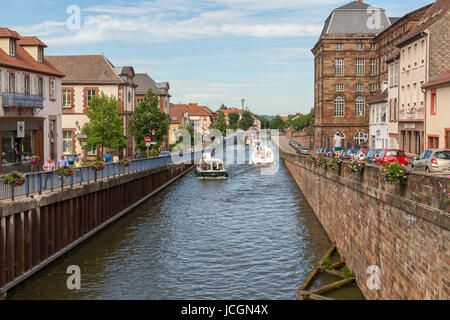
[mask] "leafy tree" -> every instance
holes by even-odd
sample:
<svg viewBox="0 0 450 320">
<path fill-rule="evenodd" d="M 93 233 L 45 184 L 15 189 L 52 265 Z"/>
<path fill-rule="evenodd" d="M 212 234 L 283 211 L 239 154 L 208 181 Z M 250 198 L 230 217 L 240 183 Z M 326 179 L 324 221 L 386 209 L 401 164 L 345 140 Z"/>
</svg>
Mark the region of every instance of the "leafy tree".
<svg viewBox="0 0 450 320">
<path fill-rule="evenodd" d="M 224 113 L 220 111 L 218 117 L 216 121 L 212 126 L 212 128 L 214 128 L 220 130 L 223 136 L 225 136 L 227 127 Z"/>
<path fill-rule="evenodd" d="M 246 110 L 242 113 L 242 116 L 238 123 L 239 128 L 245 131 L 249 129 L 253 124 L 254 123 L 254 119 L 252 114 L 250 111 Z"/>
<path fill-rule="evenodd" d="M 146 150 L 145 137 L 149 136 L 152 137 L 152 142 L 157 142 L 156 148 L 161 143 L 168 132 L 169 122 L 168 116 L 165 113 L 160 111 L 158 103 L 158 98 L 150 88 L 142 102 L 136 107 L 133 115 L 129 122 L 129 126 L 130 134 L 135 138 L 136 148 L 142 152 Z M 155 130 L 155 136 L 152 135 L 152 130 Z"/>
<path fill-rule="evenodd" d="M 102 92 L 100 96 L 94 96 L 89 102 L 89 108 L 87 112 L 87 117 L 89 118 L 89 122 L 85 123 L 81 131 L 82 133 L 87 135 L 87 147 L 92 148 L 101 147 L 101 159 L 103 159 L 104 147 L 115 148 L 123 148 L 127 146 L 127 139 L 124 134 L 124 126 L 119 114 L 118 103 L 116 98 L 112 95 L 108 97 Z"/>
<path fill-rule="evenodd" d="M 278 115 L 272 119 L 269 124 L 269 128 L 271 129 L 275 129 L 282 130 L 285 128 L 285 123 L 281 117 L 281 116 Z"/>
<path fill-rule="evenodd" d="M 292 122 L 292 127 L 296 130 L 301 130 L 305 128 L 310 126 L 312 124 L 312 120 L 314 117 L 314 108 L 312 108 L 309 113 L 300 117 L 296 119 Z"/>
<path fill-rule="evenodd" d="M 237 124 L 240 118 L 240 116 L 238 112 L 234 111 L 232 112 L 230 112 L 228 116 L 229 116 L 229 125 L 232 126 L 233 124 Z"/>
<path fill-rule="evenodd" d="M 257 117 L 261 122 L 261 129 L 269 129 L 269 127 L 270 119 L 269 121 L 266 117 L 262 116 L 257 116 Z"/>
</svg>

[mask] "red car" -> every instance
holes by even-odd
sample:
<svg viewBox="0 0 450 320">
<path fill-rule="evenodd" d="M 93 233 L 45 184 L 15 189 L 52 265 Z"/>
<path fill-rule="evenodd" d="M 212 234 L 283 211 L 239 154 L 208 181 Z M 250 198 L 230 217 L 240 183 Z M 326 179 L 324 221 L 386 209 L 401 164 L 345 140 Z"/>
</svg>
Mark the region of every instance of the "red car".
<svg viewBox="0 0 450 320">
<path fill-rule="evenodd" d="M 387 165 L 396 162 L 406 166 L 408 165 L 408 163 L 405 152 L 403 150 L 395 149 L 385 149 L 381 151 L 380 151 L 379 155 L 375 158 L 374 163 L 377 165 Z"/>
</svg>

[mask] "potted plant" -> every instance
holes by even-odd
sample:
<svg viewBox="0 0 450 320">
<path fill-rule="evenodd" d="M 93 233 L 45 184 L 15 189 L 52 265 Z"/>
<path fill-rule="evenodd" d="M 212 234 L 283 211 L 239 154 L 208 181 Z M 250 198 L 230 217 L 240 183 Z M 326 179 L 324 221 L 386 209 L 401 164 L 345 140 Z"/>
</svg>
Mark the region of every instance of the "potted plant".
<svg viewBox="0 0 450 320">
<path fill-rule="evenodd" d="M 316 161 L 315 161 L 318 166 L 322 166 L 326 165 L 327 161 L 325 157 L 322 154 L 320 157 L 319 155 L 316 159 Z"/>
<path fill-rule="evenodd" d="M 392 184 L 396 183 L 405 184 L 407 179 L 407 175 L 412 170 L 400 164 L 395 162 L 388 165 L 383 166 L 380 170 L 381 174 L 385 181 Z"/>
<path fill-rule="evenodd" d="M 350 162 L 345 166 L 347 170 L 348 171 L 352 173 L 357 174 L 362 172 L 364 167 L 365 167 L 366 163 L 365 161 L 361 161 L 355 160 Z"/>
<path fill-rule="evenodd" d="M 98 171 L 100 171 L 104 169 L 106 165 L 104 162 L 100 161 L 97 161 L 93 164 L 91 165 Z"/>
<path fill-rule="evenodd" d="M 25 182 L 25 178 L 22 173 L 21 173 L 17 171 L 13 171 L 13 172 L 1 176 L 0 178 L 1 182 L 2 182 L 7 185 L 18 186 L 20 186 L 24 184 Z"/>
<path fill-rule="evenodd" d="M 57 171 L 60 177 L 68 177 L 73 175 L 73 169 L 69 167 L 66 167 L 62 168 L 58 168 Z"/>
<path fill-rule="evenodd" d="M 126 159 L 124 159 L 120 161 L 120 165 L 124 167 L 126 167 L 130 166 L 131 163 L 130 160 Z"/>
<path fill-rule="evenodd" d="M 328 165 L 328 167 L 334 170 L 337 170 L 338 168 L 338 162 L 339 162 L 338 158 L 334 158 L 330 160 L 327 165 Z"/>
</svg>

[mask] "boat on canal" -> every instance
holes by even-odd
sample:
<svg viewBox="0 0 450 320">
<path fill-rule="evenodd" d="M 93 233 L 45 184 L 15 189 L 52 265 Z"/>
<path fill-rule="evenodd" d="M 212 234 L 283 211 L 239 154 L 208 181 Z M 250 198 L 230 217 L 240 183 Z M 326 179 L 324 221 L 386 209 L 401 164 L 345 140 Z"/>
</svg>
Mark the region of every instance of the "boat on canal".
<svg viewBox="0 0 450 320">
<path fill-rule="evenodd" d="M 195 167 L 194 172 L 197 178 L 202 179 L 224 179 L 228 178 L 228 173 L 225 167 L 222 159 L 212 158 L 211 155 L 206 155 L 201 161 L 199 165 Z"/>
<path fill-rule="evenodd" d="M 274 162 L 274 153 L 271 147 L 262 143 L 262 141 L 257 139 L 258 140 L 254 140 L 252 144 L 250 149 L 250 153 L 249 164 L 253 165 L 268 166 L 272 165 Z"/>
</svg>

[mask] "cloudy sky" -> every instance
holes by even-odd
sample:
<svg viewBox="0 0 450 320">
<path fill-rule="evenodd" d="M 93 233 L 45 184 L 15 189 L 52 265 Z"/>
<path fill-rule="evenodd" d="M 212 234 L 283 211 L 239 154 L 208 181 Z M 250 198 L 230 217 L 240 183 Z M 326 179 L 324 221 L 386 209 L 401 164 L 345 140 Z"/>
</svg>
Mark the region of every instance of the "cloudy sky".
<svg viewBox="0 0 450 320">
<path fill-rule="evenodd" d="M 261 114 L 284 114 L 309 111 L 313 104 L 313 57 L 310 51 L 317 40 L 325 20 L 333 8 L 350 2 L 337 0 L 194 0 L 112 1 L 97 0 L 83 1 L 23 0 L 6 1 L 0 13 L 1 25 L 15 30 L 24 35 L 36 35 L 48 45 L 46 54 L 104 54 L 114 65 L 132 65 L 137 72 L 146 72 L 157 81 L 170 81 L 172 102 L 179 103 L 198 102 L 216 109 L 223 103 L 229 106 L 240 106 L 243 97 L 252 111 Z M 372 0 L 370 4 L 385 8 L 389 16 L 400 16 L 433 1 L 415 0 L 404 1 Z M 74 18 L 78 6 L 80 10 L 80 28 Z"/>
</svg>

